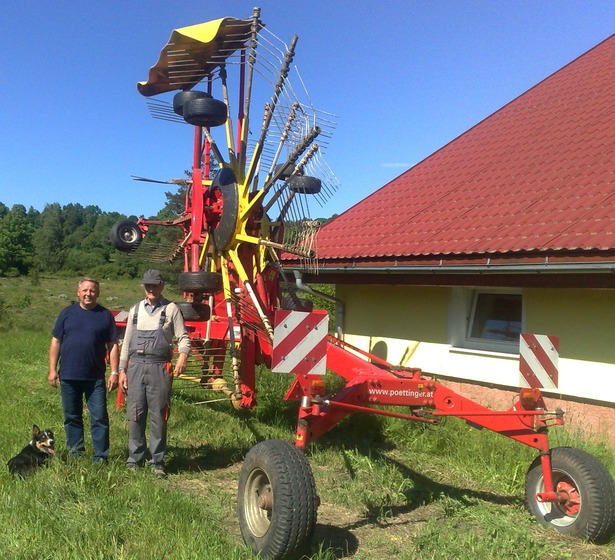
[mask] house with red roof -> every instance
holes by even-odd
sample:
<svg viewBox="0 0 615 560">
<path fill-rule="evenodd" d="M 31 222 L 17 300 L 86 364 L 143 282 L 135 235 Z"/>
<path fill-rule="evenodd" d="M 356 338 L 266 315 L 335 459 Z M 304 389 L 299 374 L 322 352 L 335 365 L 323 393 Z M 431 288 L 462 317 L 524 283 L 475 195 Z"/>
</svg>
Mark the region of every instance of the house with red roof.
<svg viewBox="0 0 615 560">
<path fill-rule="evenodd" d="M 520 333 L 546 334 L 557 348 L 557 373 L 551 383 L 542 384 L 549 403 L 567 410 L 568 423 L 583 429 L 589 425 L 615 441 L 615 184 L 615 34 L 541 82 L 345 212 L 328 222 L 317 234 L 318 275 L 303 269 L 303 282 L 335 283 L 340 321 L 338 327 L 345 340 L 394 364 L 418 367 L 456 385 L 455 390 L 495 402 L 504 396 L 509 404 L 512 393 L 529 381 L 520 373 Z"/>
</svg>

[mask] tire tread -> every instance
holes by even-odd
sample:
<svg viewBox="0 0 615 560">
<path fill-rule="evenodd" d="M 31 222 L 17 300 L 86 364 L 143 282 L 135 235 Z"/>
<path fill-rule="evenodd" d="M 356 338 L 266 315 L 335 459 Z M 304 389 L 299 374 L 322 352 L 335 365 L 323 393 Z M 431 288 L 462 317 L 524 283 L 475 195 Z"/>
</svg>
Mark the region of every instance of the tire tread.
<svg viewBox="0 0 615 560">
<path fill-rule="evenodd" d="M 240 527 L 246 543 L 265 558 L 280 560 L 289 560 L 303 557 L 308 551 L 316 520 L 316 506 L 317 498 L 313 475 L 308 462 L 302 452 L 294 446 L 282 440 L 267 440 L 255 445 L 246 456 L 239 483 L 239 505 Z M 268 533 L 260 539 L 254 538 L 244 526 L 241 493 L 250 472 L 255 466 L 264 469 L 270 478 L 274 500 L 272 520 Z"/>
<path fill-rule="evenodd" d="M 578 515 L 578 520 L 568 526 L 560 528 L 542 519 L 537 507 L 533 492 L 536 487 L 534 482 L 541 480 L 542 474 L 540 458 L 536 458 L 529 468 L 526 483 L 526 503 L 528 508 L 537 518 L 540 523 L 547 526 L 551 526 L 563 533 L 597 543 L 606 542 L 615 531 L 615 483 L 609 472 L 599 460 L 592 455 L 580 449 L 569 447 L 559 447 L 551 450 L 551 460 L 553 472 L 562 471 L 575 473 L 578 483 L 585 486 L 585 491 L 581 495 L 582 505 Z"/>
</svg>

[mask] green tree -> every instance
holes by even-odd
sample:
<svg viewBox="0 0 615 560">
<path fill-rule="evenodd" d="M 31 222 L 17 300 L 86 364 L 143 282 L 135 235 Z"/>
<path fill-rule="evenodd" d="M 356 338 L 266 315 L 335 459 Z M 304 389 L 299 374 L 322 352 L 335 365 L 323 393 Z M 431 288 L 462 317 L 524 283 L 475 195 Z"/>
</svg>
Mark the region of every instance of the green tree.
<svg viewBox="0 0 615 560">
<path fill-rule="evenodd" d="M 39 227 L 40 225 L 40 217 L 41 213 L 37 210 L 31 206 L 29 207 L 27 214 L 27 218 L 33 229 L 33 230 Z"/>
<path fill-rule="evenodd" d="M 82 205 L 77 203 L 77 204 L 70 203 L 61 208 L 62 216 L 62 225 L 64 236 L 67 237 L 77 230 L 83 223 L 84 217 L 84 209 Z"/>
<path fill-rule="evenodd" d="M 11 210 L 0 219 L 0 275 L 13 274 L 27 274 L 32 264 L 32 241 L 33 229 L 28 219 L 24 205 L 14 205 Z"/>
<path fill-rule="evenodd" d="M 62 210 L 58 203 L 54 203 L 46 205 L 40 217 L 40 225 L 35 231 L 33 236 L 34 252 L 34 265 L 36 269 L 42 272 L 58 272 L 62 267 L 65 259 L 63 223 Z"/>
</svg>

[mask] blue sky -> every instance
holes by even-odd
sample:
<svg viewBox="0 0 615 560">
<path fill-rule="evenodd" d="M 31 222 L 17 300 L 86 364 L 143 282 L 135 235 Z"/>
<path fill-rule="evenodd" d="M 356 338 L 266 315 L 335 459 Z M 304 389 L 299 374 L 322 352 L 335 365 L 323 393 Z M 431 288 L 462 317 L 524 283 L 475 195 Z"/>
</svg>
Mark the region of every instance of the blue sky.
<svg viewBox="0 0 615 560">
<path fill-rule="evenodd" d="M 299 36 L 295 61 L 315 106 L 337 115 L 338 124 L 324 156 L 342 185 L 318 216 L 341 213 L 613 33 L 615 26 L 615 1 L 417 0 L 368 2 L 360 0 L 276 0 L 187 2 L 175 0 L 84 2 L 56 0 L 5 3 L 0 28 L 0 66 L 2 73 L 0 96 L 0 202 L 42 209 L 47 203 L 98 205 L 102 210 L 150 216 L 165 205 L 164 191 L 173 187 L 132 181 L 131 174 L 163 180 L 181 176 L 191 164 L 192 128 L 153 119 L 135 85 L 155 62 L 173 29 L 223 17 L 249 18 L 254 4 L 261 7 L 261 17 L 271 32 L 287 43 L 294 33 Z M 260 108 L 268 99 L 254 100 Z"/>
</svg>

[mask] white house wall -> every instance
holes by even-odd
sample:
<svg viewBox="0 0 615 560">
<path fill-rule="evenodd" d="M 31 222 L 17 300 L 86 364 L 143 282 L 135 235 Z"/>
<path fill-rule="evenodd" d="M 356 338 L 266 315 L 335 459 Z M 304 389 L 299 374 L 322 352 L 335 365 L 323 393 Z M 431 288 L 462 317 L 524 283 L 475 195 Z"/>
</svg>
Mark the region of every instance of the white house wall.
<svg viewBox="0 0 615 560">
<path fill-rule="evenodd" d="M 457 319 L 451 309 L 459 308 L 460 289 L 441 287 L 409 287 L 401 286 L 385 287 L 338 285 L 336 294 L 344 303 L 344 337 L 347 342 L 377 355 L 396 365 L 418 367 L 427 372 L 466 381 L 473 381 L 515 388 L 520 387 L 519 354 L 471 350 L 457 346 L 458 331 L 450 327 Z M 558 392 L 552 394 L 592 400 L 601 403 L 615 403 L 615 290 L 557 289 L 523 289 L 523 331 L 532 333 L 554 335 L 560 337 L 560 348 Z"/>
</svg>

